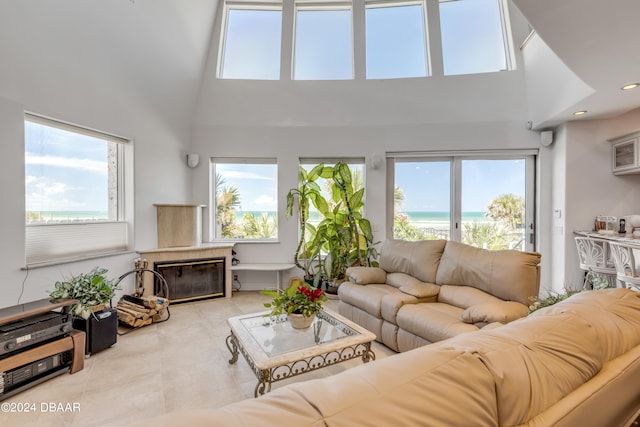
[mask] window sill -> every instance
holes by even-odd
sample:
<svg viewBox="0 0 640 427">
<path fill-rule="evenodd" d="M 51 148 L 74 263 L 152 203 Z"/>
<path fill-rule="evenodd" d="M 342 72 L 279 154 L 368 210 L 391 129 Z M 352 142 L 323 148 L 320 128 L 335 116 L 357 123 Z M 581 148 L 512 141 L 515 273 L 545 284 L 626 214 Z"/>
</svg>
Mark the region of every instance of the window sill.
<svg viewBox="0 0 640 427">
<path fill-rule="evenodd" d="M 130 250 L 124 250 L 122 251 L 117 251 L 100 253 L 92 254 L 84 256 L 79 256 L 60 259 L 45 261 L 28 263 L 20 270 L 28 270 L 33 269 L 53 266 L 76 262 L 108 257 L 132 254 L 136 254 L 136 251 Z"/>
</svg>

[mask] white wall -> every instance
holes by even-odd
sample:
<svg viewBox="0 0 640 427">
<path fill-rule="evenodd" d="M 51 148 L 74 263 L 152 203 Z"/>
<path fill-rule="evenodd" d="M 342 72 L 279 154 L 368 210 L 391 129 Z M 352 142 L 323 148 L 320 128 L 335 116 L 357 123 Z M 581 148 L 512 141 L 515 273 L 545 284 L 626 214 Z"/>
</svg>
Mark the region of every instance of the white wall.
<svg viewBox="0 0 640 427">
<path fill-rule="evenodd" d="M 572 108 L 580 101 L 593 94 L 594 90 L 586 84 L 567 67 L 562 61 L 537 34 L 533 34 L 523 49 L 523 61 L 525 72 L 525 82 L 529 112 L 534 129 L 543 127 L 545 122 Z"/>
<path fill-rule="evenodd" d="M 109 277 L 116 277 L 133 268 L 134 253 L 25 271 L 24 246 L 24 131 L 23 114 L 25 110 L 132 139 L 135 153 L 127 167 L 134 175 L 135 206 L 130 206 L 135 223 L 134 250 L 156 247 L 156 213 L 152 203 L 182 203 L 191 201 L 191 173 L 184 161 L 190 139 L 190 123 L 205 56 L 216 3 L 205 0 L 192 0 L 187 9 L 177 0 L 151 2 L 132 2 L 123 0 L 107 2 L 25 0 L 0 2 L 0 139 L 3 151 L 2 188 L 3 205 L 1 227 L 3 243 L 0 247 L 0 307 L 46 297 L 56 281 L 99 265 L 109 269 Z M 126 291 L 130 291 L 133 281 L 128 281 Z"/>
<path fill-rule="evenodd" d="M 560 290 L 565 286 L 573 288 L 581 286 L 583 274 L 578 267 L 578 256 L 576 251 L 573 232 L 577 230 L 592 230 L 594 220 L 597 215 L 611 215 L 620 217 L 640 212 L 640 175 L 615 176 L 611 171 L 611 144 L 607 140 L 631 133 L 640 129 L 640 108 L 613 119 L 574 121 L 562 126 L 556 134 L 557 138 L 554 148 L 552 175 L 552 209 L 560 208 L 564 211 L 561 219 L 553 219 L 552 241 L 553 265 L 551 269 L 553 280 L 550 284 L 553 289 Z"/>
</svg>

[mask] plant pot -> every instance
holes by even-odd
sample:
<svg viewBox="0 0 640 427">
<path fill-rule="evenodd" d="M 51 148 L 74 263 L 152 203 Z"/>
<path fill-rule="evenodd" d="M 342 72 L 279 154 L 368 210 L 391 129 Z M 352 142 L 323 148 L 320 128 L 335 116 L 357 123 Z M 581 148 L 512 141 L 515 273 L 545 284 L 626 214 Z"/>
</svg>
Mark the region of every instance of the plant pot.
<svg viewBox="0 0 640 427">
<path fill-rule="evenodd" d="M 345 280 L 335 280 L 337 281 L 326 282 L 324 283 L 325 287 L 325 292 L 329 298 L 333 299 L 337 299 L 338 289 L 340 286 L 344 281 Z M 331 296 L 335 297 L 333 298 L 329 297 Z"/>
<path fill-rule="evenodd" d="M 313 322 L 315 318 L 315 314 L 309 317 L 299 314 L 293 313 L 288 315 L 289 322 L 294 329 L 306 329 L 310 327 Z"/>
</svg>

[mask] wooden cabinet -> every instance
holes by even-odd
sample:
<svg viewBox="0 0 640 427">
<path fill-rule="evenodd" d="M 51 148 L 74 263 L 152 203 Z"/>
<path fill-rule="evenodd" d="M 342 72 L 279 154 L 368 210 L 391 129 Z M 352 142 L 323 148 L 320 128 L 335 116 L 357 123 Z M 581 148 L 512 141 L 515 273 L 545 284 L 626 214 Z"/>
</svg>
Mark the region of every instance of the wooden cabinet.
<svg viewBox="0 0 640 427">
<path fill-rule="evenodd" d="M 638 144 L 640 140 L 640 133 L 636 133 L 631 135 L 613 140 L 609 141 L 612 143 L 612 171 L 615 175 L 634 174 L 640 174 L 640 160 L 638 152 Z"/>
</svg>

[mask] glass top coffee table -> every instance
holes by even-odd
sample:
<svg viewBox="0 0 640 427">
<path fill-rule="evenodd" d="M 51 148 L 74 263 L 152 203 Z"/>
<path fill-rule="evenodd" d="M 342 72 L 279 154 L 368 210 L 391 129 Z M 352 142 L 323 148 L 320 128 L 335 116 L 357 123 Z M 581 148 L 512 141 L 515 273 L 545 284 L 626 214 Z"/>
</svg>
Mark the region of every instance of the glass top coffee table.
<svg viewBox="0 0 640 427">
<path fill-rule="evenodd" d="M 376 338 L 374 334 L 334 312 L 326 309 L 317 314 L 312 326 L 304 330 L 292 328 L 285 315 L 279 316 L 268 316 L 269 311 L 232 317 L 227 320 L 231 333 L 226 339 L 226 344 L 232 356 L 228 363 L 233 364 L 238 361 L 238 352 L 242 353 L 249 365 L 259 379 L 254 392 L 255 397 L 269 391 L 272 383 L 278 381 L 338 363 L 360 357 L 365 364 L 370 360 L 375 360 L 375 355 L 371 349 L 371 343 Z"/>
</svg>

